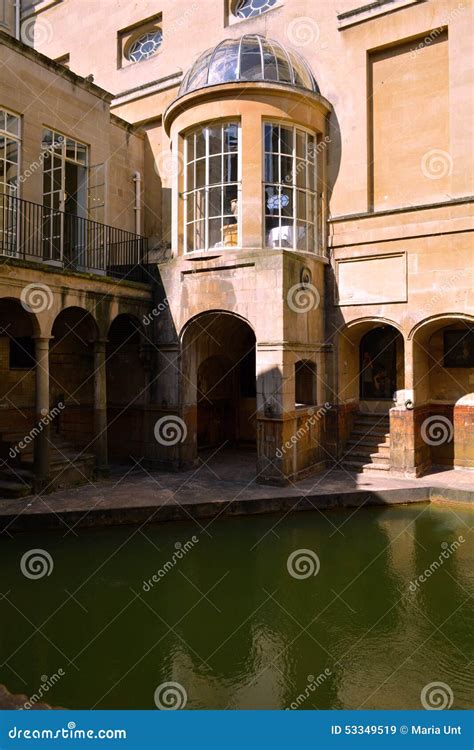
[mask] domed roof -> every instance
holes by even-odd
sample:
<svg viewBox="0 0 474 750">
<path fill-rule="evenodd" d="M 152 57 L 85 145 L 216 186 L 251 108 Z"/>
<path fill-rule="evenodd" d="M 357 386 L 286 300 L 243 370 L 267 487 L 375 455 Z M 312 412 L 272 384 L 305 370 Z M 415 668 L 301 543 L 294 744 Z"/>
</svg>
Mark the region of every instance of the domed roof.
<svg viewBox="0 0 474 750">
<path fill-rule="evenodd" d="M 234 82 L 265 81 L 293 86 L 319 93 L 319 88 L 307 63 L 299 54 L 287 50 L 278 42 L 255 34 L 243 36 L 239 39 L 226 39 L 213 48 L 206 51 L 199 57 L 183 79 L 177 96 L 181 96 L 204 87 Z"/>
</svg>

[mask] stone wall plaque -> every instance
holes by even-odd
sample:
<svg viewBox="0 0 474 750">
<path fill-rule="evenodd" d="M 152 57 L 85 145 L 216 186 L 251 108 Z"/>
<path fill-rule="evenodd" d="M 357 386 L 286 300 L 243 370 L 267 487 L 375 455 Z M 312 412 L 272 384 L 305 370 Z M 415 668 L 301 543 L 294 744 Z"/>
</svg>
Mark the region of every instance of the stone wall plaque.
<svg viewBox="0 0 474 750">
<path fill-rule="evenodd" d="M 336 265 L 336 277 L 337 281 L 336 298 L 336 304 L 342 306 L 391 303 L 396 302 L 406 302 L 408 297 L 407 282 L 407 261 L 405 252 L 387 255 L 378 255 L 339 260 Z"/>
</svg>

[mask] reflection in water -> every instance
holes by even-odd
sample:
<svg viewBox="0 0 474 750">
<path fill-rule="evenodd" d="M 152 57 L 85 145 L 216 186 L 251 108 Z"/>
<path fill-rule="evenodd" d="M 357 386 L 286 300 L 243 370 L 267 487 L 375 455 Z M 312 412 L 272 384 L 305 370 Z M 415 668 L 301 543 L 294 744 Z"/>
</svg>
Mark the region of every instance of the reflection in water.
<svg viewBox="0 0 474 750">
<path fill-rule="evenodd" d="M 301 513 L 283 518 L 271 516 L 225 519 L 211 523 L 209 533 L 147 591 L 142 584 L 171 559 L 177 542 L 183 544 L 200 530 L 193 524 L 148 525 L 143 534 L 131 527 L 79 531 L 78 539 L 54 533 L 22 534 L 1 541 L 2 591 L 10 590 L 9 598 L 1 600 L 0 660 L 5 662 L 0 679 L 12 692 L 35 693 L 43 677 L 63 668 L 66 673 L 47 696 L 51 704 L 75 708 L 153 708 L 156 686 L 168 681 L 179 682 L 186 690 L 189 708 L 284 708 L 298 701 L 300 708 L 420 708 L 420 692 L 428 682 L 444 681 L 454 690 L 454 709 L 469 706 L 469 591 L 472 586 L 472 545 L 462 544 L 424 584 L 410 592 L 410 584 L 438 557 L 444 543 L 469 534 L 474 516 L 471 510 L 419 505 L 320 514 Z M 37 581 L 24 578 L 18 564 L 25 550 L 43 548 L 55 559 L 53 575 Z M 301 548 L 316 551 L 320 561 L 319 574 L 303 579 L 290 577 L 287 566 L 288 555 Z M 330 674 L 311 690 L 307 685 L 325 670 Z"/>
</svg>

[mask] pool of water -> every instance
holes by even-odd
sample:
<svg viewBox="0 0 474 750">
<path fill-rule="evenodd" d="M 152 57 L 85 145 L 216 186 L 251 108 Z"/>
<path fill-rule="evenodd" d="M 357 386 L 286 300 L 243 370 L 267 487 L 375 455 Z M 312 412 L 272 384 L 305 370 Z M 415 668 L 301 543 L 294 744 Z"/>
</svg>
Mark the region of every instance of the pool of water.
<svg viewBox="0 0 474 750">
<path fill-rule="evenodd" d="M 473 554 L 472 540 L 473 510 L 425 504 L 321 513 L 317 512 L 232 518 L 187 523 L 74 530 L 78 534 L 58 532 L 23 533 L 1 539 L 2 599 L 0 603 L 0 681 L 13 693 L 35 694 L 46 678 L 56 683 L 43 697 L 52 705 L 80 709 L 153 709 L 157 700 L 173 700 L 158 686 L 177 682 L 189 708 L 256 708 L 421 709 L 420 695 L 425 686 L 441 681 L 455 708 L 470 707 L 469 664 L 473 657 L 469 628 L 472 614 Z M 26 562 L 33 549 L 43 549 L 50 557 L 48 575 L 29 577 L 47 571 Z M 425 583 L 417 579 L 426 570 Z"/>
</svg>

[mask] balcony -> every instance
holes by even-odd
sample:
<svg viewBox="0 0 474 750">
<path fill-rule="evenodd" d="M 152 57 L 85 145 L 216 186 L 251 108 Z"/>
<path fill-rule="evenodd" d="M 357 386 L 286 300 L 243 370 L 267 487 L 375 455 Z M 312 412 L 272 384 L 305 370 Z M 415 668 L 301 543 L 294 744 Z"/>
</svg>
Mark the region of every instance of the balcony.
<svg viewBox="0 0 474 750">
<path fill-rule="evenodd" d="M 147 254 L 147 240 L 139 235 L 94 221 L 5 194 L 0 194 L 0 255 L 27 261 L 44 263 L 75 271 L 104 275 L 115 278 L 136 281 L 144 281 L 144 272 L 143 268 Z"/>
</svg>

